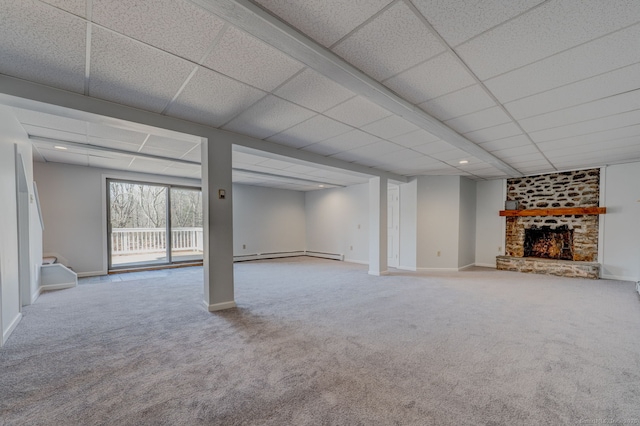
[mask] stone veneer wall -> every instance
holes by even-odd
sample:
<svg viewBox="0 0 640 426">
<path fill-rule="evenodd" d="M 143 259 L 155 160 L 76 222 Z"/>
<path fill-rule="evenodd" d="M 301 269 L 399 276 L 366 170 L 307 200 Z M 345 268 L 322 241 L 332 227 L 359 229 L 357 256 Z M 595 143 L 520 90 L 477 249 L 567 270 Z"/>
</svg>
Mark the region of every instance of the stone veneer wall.
<svg viewBox="0 0 640 426">
<path fill-rule="evenodd" d="M 509 179 L 507 181 L 507 200 L 518 201 L 520 209 L 557 208 L 572 207 L 599 207 L 600 170 L 598 169 L 585 170 Z M 574 245 L 573 252 L 573 261 L 593 262 L 597 261 L 598 245 L 598 228 L 599 220 L 597 215 L 571 215 L 573 216 L 507 217 L 505 250 L 507 256 L 518 257 L 524 257 L 524 240 L 525 230 L 534 226 L 550 226 L 553 230 L 559 226 L 566 225 L 574 231 L 573 238 Z"/>
</svg>

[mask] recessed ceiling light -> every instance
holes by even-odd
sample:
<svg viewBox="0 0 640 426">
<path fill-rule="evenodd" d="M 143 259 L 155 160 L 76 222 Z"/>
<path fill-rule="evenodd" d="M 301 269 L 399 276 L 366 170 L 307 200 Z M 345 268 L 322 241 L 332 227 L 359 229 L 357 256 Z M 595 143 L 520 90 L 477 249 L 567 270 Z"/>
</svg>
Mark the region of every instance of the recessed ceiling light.
<svg viewBox="0 0 640 426">
<path fill-rule="evenodd" d="M 67 147 L 61 146 L 56 146 L 58 145 L 54 146 L 55 149 L 62 150 L 67 150 Z"/>
<path fill-rule="evenodd" d="M 469 161 L 467 160 L 463 160 L 459 161 L 459 164 L 468 164 Z"/>
<path fill-rule="evenodd" d="M 320 188 L 324 188 L 324 185 L 319 185 Z"/>
</svg>

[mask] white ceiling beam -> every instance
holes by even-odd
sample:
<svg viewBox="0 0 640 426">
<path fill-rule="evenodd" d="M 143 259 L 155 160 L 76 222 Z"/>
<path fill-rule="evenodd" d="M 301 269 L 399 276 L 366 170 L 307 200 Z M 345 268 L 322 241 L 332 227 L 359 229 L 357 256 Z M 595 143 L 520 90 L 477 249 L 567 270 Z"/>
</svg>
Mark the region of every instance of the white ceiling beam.
<svg viewBox="0 0 640 426">
<path fill-rule="evenodd" d="M 357 94 L 365 97 L 391 112 L 400 116 L 452 145 L 485 162 L 513 177 L 523 176 L 520 172 L 455 131 L 437 119 L 407 101 L 330 51 L 255 4 L 248 0 L 189 0 L 197 5 L 276 48 Z"/>
</svg>

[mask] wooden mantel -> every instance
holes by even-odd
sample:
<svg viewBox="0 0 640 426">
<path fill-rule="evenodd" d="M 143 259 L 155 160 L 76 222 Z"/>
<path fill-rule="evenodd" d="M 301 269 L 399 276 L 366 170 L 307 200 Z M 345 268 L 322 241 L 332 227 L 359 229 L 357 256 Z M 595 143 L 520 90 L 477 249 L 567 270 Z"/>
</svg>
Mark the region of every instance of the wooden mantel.
<svg viewBox="0 0 640 426">
<path fill-rule="evenodd" d="M 606 213 L 606 207 L 571 207 L 569 208 L 552 208 L 536 209 L 514 210 L 501 210 L 499 213 L 500 216 L 515 216 L 519 217 L 526 216 L 553 216 L 576 215 L 597 215 Z"/>
</svg>

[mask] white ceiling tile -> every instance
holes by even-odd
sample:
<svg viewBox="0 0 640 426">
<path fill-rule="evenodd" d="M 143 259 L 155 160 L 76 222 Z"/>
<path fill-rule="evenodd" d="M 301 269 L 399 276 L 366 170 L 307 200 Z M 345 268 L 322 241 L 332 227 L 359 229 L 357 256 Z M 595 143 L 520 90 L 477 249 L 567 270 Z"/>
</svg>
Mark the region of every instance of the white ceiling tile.
<svg viewBox="0 0 640 426">
<path fill-rule="evenodd" d="M 419 105 L 426 112 L 442 121 L 457 117 L 494 106 L 495 102 L 480 86 L 476 84 L 426 102 Z"/>
<path fill-rule="evenodd" d="M 232 161 L 234 165 L 239 164 L 248 164 L 248 165 L 261 163 L 261 162 L 265 161 L 265 158 L 260 156 L 236 151 L 232 151 Z"/>
<path fill-rule="evenodd" d="M 547 154 L 551 161 L 559 168 L 565 168 L 569 165 L 583 162 L 590 163 L 594 162 L 601 165 L 610 164 L 622 161 L 629 162 L 640 160 L 640 144 L 637 140 L 630 142 L 624 146 L 607 147 L 606 155 L 602 155 L 602 151 L 597 147 L 588 146 L 583 148 L 577 153 L 571 150 L 550 152 Z"/>
<path fill-rule="evenodd" d="M 270 141 L 280 143 L 289 146 L 297 148 L 313 144 L 320 141 L 345 133 L 353 129 L 349 126 L 321 115 L 318 115 L 310 119 L 294 126 L 278 134 L 267 139 Z"/>
<path fill-rule="evenodd" d="M 86 17 L 86 0 L 40 0 L 51 5 L 81 17 Z"/>
<path fill-rule="evenodd" d="M 380 138 L 358 130 L 353 130 L 343 134 L 306 147 L 303 149 L 306 150 L 326 156 L 372 144 L 381 141 Z"/>
<path fill-rule="evenodd" d="M 332 108 L 324 113 L 326 115 L 340 121 L 358 128 L 362 126 L 388 116 L 392 114 L 389 111 L 362 97 L 358 96 Z"/>
<path fill-rule="evenodd" d="M 197 144 L 190 142 L 162 136 L 154 135 L 150 135 L 145 144 L 145 147 L 150 147 L 159 148 L 172 151 L 179 152 L 181 151 L 184 152 L 188 151 L 194 148 Z"/>
<path fill-rule="evenodd" d="M 201 60 L 224 25 L 224 21 L 186 0 L 149 0 L 145 1 L 131 0 L 92 0 L 92 21 L 118 32 L 184 58 L 197 62 Z"/>
<path fill-rule="evenodd" d="M 267 91 L 271 91 L 302 69 L 304 65 L 278 50 L 250 35 L 234 27 L 229 27 L 225 32 L 222 38 L 202 65 L 204 65 L 228 76 Z"/>
<path fill-rule="evenodd" d="M 236 81 L 200 66 L 198 70 L 175 101 L 171 103 L 166 112 L 169 115 L 215 127 L 220 126 L 265 96 L 265 93 L 255 88 Z"/>
<path fill-rule="evenodd" d="M 412 147 L 412 149 L 421 153 L 428 155 L 430 155 L 442 152 L 448 151 L 452 149 L 452 145 L 446 142 L 442 141 L 435 141 Z"/>
<path fill-rule="evenodd" d="M 449 53 L 444 53 L 389 79 L 383 83 L 407 100 L 415 104 L 418 104 L 434 98 L 474 84 L 475 80 L 453 56 Z"/>
<path fill-rule="evenodd" d="M 129 167 L 129 170 L 139 172 L 157 174 L 162 174 L 162 172 L 167 166 L 168 162 L 163 160 L 156 160 L 145 158 L 140 157 L 136 157 L 133 161 Z"/>
<path fill-rule="evenodd" d="M 401 150 L 403 148 L 395 144 L 385 141 L 381 141 L 370 145 L 368 145 L 333 155 L 332 157 L 344 160 L 344 161 L 355 162 L 365 165 L 372 165 L 378 162 L 379 157 L 384 156 L 393 152 Z"/>
<path fill-rule="evenodd" d="M 45 149 L 40 146 L 39 151 L 44 158 L 48 162 L 52 162 L 85 166 L 88 166 L 88 158 L 86 154 L 82 154 L 51 149 Z"/>
<path fill-rule="evenodd" d="M 121 141 L 141 144 L 146 139 L 148 135 L 147 133 L 137 132 L 129 130 L 89 122 L 87 125 L 87 135 L 105 139 L 117 140 Z"/>
<path fill-rule="evenodd" d="M 630 137 L 635 137 L 640 136 L 640 124 L 638 125 L 628 126 L 600 132 L 595 132 L 590 134 L 577 136 L 563 139 L 559 141 L 554 140 L 546 142 L 536 143 L 544 152 L 557 146 L 579 146 L 583 144 L 598 143 L 602 143 L 604 147 L 610 141 Z"/>
<path fill-rule="evenodd" d="M 540 61 L 485 81 L 486 85 L 501 102 L 505 103 L 591 77 L 626 66 L 640 62 L 640 48 L 638 48 L 638 39 L 640 39 L 640 25 L 636 25 L 552 56 Z"/>
<path fill-rule="evenodd" d="M 640 85 L 640 63 L 638 63 L 596 76 L 524 98 L 505 104 L 506 109 L 517 119 L 529 117 L 573 106 L 637 89 Z"/>
<path fill-rule="evenodd" d="M 640 109 L 640 89 L 633 91 L 568 108 L 520 120 L 520 124 L 526 132 L 530 132 L 547 129 L 594 119 L 622 113 L 636 109 Z"/>
<path fill-rule="evenodd" d="M 267 96 L 224 126 L 224 129 L 256 137 L 260 139 L 266 138 L 295 125 L 312 117 L 315 113 L 309 110 L 273 96 Z"/>
<path fill-rule="evenodd" d="M 165 149 L 153 147 L 145 145 L 140 149 L 140 153 L 144 154 L 148 154 L 165 158 L 174 159 L 179 159 L 185 152 L 184 150 L 172 149 Z"/>
<path fill-rule="evenodd" d="M 68 132 L 84 134 L 87 128 L 86 123 L 82 121 L 51 114 L 17 108 L 14 109 L 17 119 L 23 124 L 28 124 L 39 127 L 62 130 Z"/>
<path fill-rule="evenodd" d="M 286 169 L 292 166 L 292 163 L 284 161 L 273 159 L 267 159 L 257 164 L 262 167 L 266 167 L 272 169 L 278 169 L 276 170 Z"/>
<path fill-rule="evenodd" d="M 452 165 L 458 165 L 459 160 L 467 160 L 471 157 L 468 153 L 456 148 L 454 148 L 449 150 L 441 152 L 434 153 L 429 155 L 435 159 L 449 163 Z"/>
<path fill-rule="evenodd" d="M 319 112 L 323 112 L 354 96 L 354 93 L 311 69 L 308 68 L 276 90 L 274 94 L 300 105 Z"/>
<path fill-rule="evenodd" d="M 313 39 L 324 46 L 330 46 L 387 5 L 392 0 L 345 1 L 341 0 L 308 0 L 301 2 L 297 0 L 256 0 L 256 2 Z"/>
<path fill-rule="evenodd" d="M 531 144 L 531 141 L 523 134 L 514 136 L 495 140 L 493 140 L 480 144 L 482 148 L 490 152 L 522 146 Z"/>
<path fill-rule="evenodd" d="M 432 142 L 439 140 L 439 138 L 435 136 L 423 129 L 420 129 L 415 131 L 397 136 L 388 139 L 393 142 L 403 146 L 409 148 L 427 143 Z"/>
<path fill-rule="evenodd" d="M 85 51 L 86 25 L 82 19 L 50 6 L 33 0 L 10 1 L 2 0 L 0 6 L 2 23 L 0 29 L 0 73 L 80 93 L 84 92 Z"/>
<path fill-rule="evenodd" d="M 540 151 L 532 144 L 525 145 L 516 147 L 508 148 L 497 151 L 492 151 L 492 154 L 501 159 L 506 161 L 511 159 L 523 157 L 534 154 L 538 158 L 540 155 Z"/>
<path fill-rule="evenodd" d="M 611 153 L 612 151 L 625 149 L 631 147 L 637 147 L 640 143 L 640 138 L 636 137 L 618 139 L 604 143 L 583 143 L 578 145 L 558 143 L 554 145 L 549 145 L 544 147 L 544 154 L 551 158 L 555 158 L 574 155 L 578 156 L 585 155 L 589 153 L 599 153 L 603 158 L 607 158 Z M 640 149 L 638 152 L 634 152 L 634 157 L 640 157 Z"/>
<path fill-rule="evenodd" d="M 504 124 L 467 133 L 464 136 L 468 139 L 476 143 L 483 143 L 494 140 L 505 138 L 522 134 L 522 132 L 518 126 L 515 123 L 512 122 Z"/>
<path fill-rule="evenodd" d="M 415 5 L 440 34 L 451 46 L 455 46 L 505 21 L 514 17 L 544 1 L 542 0 L 511 0 L 507 2 L 500 0 L 487 0 L 479 2 L 471 2 L 463 0 L 412 0 Z"/>
<path fill-rule="evenodd" d="M 417 152 L 410 149 L 400 149 L 402 150 L 395 151 L 380 157 L 377 160 L 374 164 L 374 166 L 385 166 L 385 168 L 393 168 L 406 167 L 406 162 L 416 158 L 417 157 L 422 158 L 424 156 Z"/>
<path fill-rule="evenodd" d="M 418 130 L 419 127 L 396 115 L 393 115 L 366 125 L 361 128 L 362 130 L 382 138 L 386 139 Z"/>
<path fill-rule="evenodd" d="M 161 112 L 177 92 L 193 69 L 193 65 L 186 61 L 166 53 L 99 28 L 94 28 L 92 39 L 90 90 L 90 95 L 126 105 L 144 109 L 154 112 Z"/>
<path fill-rule="evenodd" d="M 536 61 L 594 39 L 640 21 L 640 9 L 637 2 L 626 0 L 617 0 L 606 2 L 599 0 L 583 0 L 578 2 L 550 1 L 499 26 L 459 46 L 455 49 L 475 73 L 483 80 Z"/>
<path fill-rule="evenodd" d="M 127 170 L 132 158 L 107 158 L 95 156 L 89 156 L 88 161 L 88 165 L 91 167 L 111 169 L 118 170 Z"/>
<path fill-rule="evenodd" d="M 123 142 L 123 141 L 107 139 L 93 137 L 89 136 L 88 139 L 88 143 L 94 146 L 110 148 L 117 149 L 125 151 L 133 152 L 137 152 L 142 145 L 139 143 Z"/>
<path fill-rule="evenodd" d="M 186 160 L 198 162 L 201 162 L 202 156 L 201 151 L 201 147 L 199 146 L 193 149 L 185 154 L 181 157 L 179 158 Z"/>
<path fill-rule="evenodd" d="M 535 142 L 542 142 L 583 135 L 622 127 L 635 125 L 640 122 L 640 110 L 636 110 L 612 116 L 596 119 L 555 128 L 528 133 Z"/>
<path fill-rule="evenodd" d="M 297 173 L 301 174 L 305 174 L 313 171 L 317 168 L 299 164 L 296 164 L 286 170 L 289 172 Z"/>
<path fill-rule="evenodd" d="M 83 143 L 87 143 L 87 138 L 86 134 L 67 132 L 59 130 L 46 128 L 24 124 L 23 127 L 29 136 L 33 136 L 53 139 L 57 139 L 61 141 L 65 141 Z"/>
<path fill-rule="evenodd" d="M 444 48 L 423 23 L 404 2 L 398 2 L 356 31 L 337 45 L 333 50 L 349 62 L 377 80 L 383 80 L 407 69 L 444 51 Z"/>
<path fill-rule="evenodd" d="M 460 133 L 467 133 L 477 130 L 484 129 L 511 122 L 511 120 L 505 112 L 501 108 L 496 106 L 449 120 L 444 123 Z"/>
</svg>

